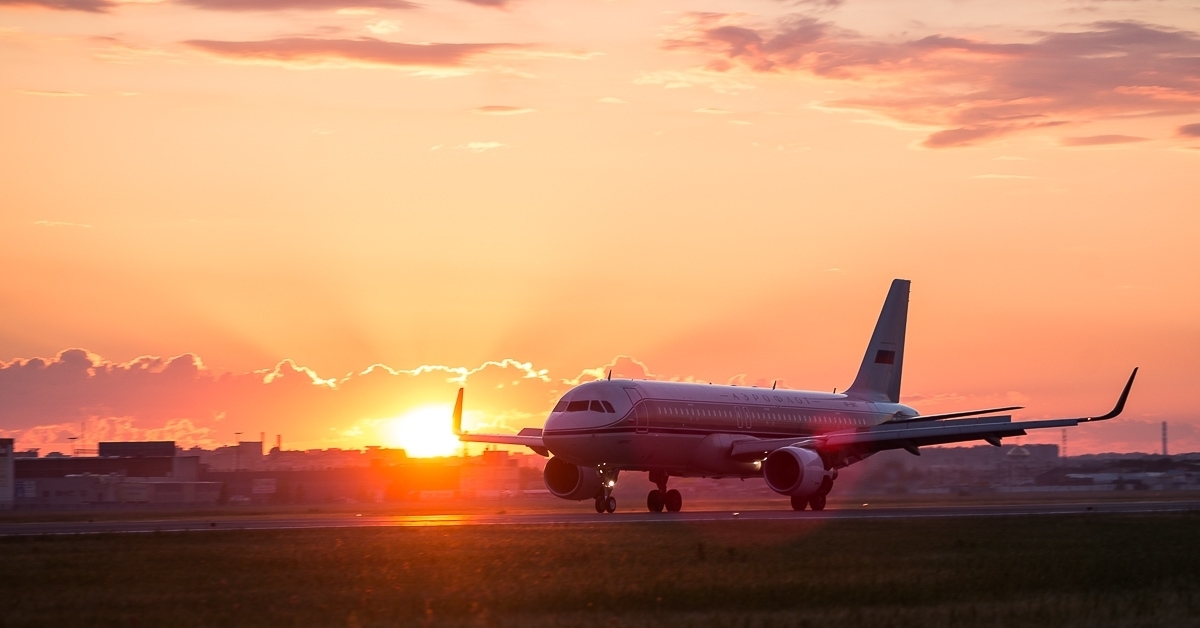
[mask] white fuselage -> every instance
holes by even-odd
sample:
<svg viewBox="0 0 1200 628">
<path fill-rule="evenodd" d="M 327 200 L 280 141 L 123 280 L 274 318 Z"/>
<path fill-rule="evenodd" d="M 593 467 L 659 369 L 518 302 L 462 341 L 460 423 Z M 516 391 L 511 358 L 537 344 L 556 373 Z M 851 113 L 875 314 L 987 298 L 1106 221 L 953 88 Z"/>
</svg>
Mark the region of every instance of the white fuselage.
<svg viewBox="0 0 1200 628">
<path fill-rule="evenodd" d="M 749 477 L 761 474 L 758 463 L 737 462 L 729 456 L 730 446 L 736 440 L 748 438 L 766 439 L 810 436 L 866 428 L 898 417 L 913 417 L 919 413 L 903 404 L 874 403 L 830 393 L 686 383 L 633 380 L 605 380 L 582 384 L 565 394 L 546 421 L 541 438 L 551 454 L 582 467 L 606 467 L 619 470 L 662 471 L 672 476 Z"/>
</svg>

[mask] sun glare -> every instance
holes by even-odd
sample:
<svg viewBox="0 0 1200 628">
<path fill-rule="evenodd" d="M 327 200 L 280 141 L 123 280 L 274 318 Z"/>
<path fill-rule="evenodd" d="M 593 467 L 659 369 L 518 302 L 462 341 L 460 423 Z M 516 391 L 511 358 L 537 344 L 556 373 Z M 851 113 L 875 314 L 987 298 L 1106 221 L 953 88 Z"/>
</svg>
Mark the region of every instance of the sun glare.
<svg viewBox="0 0 1200 628">
<path fill-rule="evenodd" d="M 388 446 L 402 448 L 411 457 L 429 457 L 453 455 L 461 445 L 452 430 L 452 409 L 448 406 L 432 405 L 416 408 L 399 417 L 386 420 L 383 425 L 383 438 Z"/>
</svg>

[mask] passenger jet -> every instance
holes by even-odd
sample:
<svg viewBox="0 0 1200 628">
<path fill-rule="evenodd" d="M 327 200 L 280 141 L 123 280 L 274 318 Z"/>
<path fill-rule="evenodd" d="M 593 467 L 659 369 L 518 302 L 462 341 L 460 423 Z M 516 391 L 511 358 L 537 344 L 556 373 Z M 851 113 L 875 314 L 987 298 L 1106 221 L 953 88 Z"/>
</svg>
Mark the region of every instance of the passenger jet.
<svg viewBox="0 0 1200 628">
<path fill-rule="evenodd" d="M 1114 418 L 1122 412 L 1137 372 L 1135 368 L 1111 412 L 1098 416 L 1013 422 L 1007 411 L 1022 409 L 1016 406 L 922 416 L 914 409 L 899 402 L 910 282 L 896 278 L 891 286 L 855 380 L 843 393 L 833 393 L 657 381 L 610 379 L 584 383 L 567 392 L 551 411 L 542 429 L 525 428 L 516 435 L 463 433 L 462 428 L 463 390 L 459 390 L 453 416 L 453 428 L 461 441 L 526 446 L 549 459 L 544 470 L 544 481 L 551 494 L 567 500 L 593 500 L 597 513 L 614 512 L 617 504 L 612 492 L 621 471 L 646 471 L 656 488 L 647 495 L 646 506 L 651 512 L 678 512 L 682 506 L 680 491 L 667 488 L 670 477 L 748 478 L 762 476 L 769 488 L 790 498 L 793 510 L 823 510 L 839 470 L 883 450 L 902 449 L 919 456 L 920 447 L 976 440 L 1000 447 L 1002 438 L 1025 435 L 1031 429 L 1058 428 Z"/>
</svg>

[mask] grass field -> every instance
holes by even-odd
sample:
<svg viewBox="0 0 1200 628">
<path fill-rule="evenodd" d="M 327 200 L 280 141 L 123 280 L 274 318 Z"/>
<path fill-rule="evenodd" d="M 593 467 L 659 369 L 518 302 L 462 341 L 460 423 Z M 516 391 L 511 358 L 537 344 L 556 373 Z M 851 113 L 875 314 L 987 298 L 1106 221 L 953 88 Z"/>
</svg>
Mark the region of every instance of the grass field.
<svg viewBox="0 0 1200 628">
<path fill-rule="evenodd" d="M 1104 515 L 843 521 L 749 521 L 560 526 L 554 527 L 488 526 L 277 531 L 241 531 L 2 538 L 0 625 L 256 626 L 640 626 L 644 625 L 789 626 L 1167 626 L 1200 625 L 1200 514 Z"/>
</svg>

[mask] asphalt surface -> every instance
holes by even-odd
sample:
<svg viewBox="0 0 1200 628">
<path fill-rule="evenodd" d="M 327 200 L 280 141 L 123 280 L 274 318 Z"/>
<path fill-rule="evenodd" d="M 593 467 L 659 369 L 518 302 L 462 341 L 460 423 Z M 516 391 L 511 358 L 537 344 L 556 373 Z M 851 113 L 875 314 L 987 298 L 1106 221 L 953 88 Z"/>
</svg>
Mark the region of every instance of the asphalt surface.
<svg viewBox="0 0 1200 628">
<path fill-rule="evenodd" d="M 1065 515 L 1070 514 L 1109 513 L 1137 514 L 1200 511 L 1200 500 L 1194 501 L 1097 502 L 1093 503 L 993 505 L 914 507 L 832 507 L 822 512 L 781 510 L 718 510 L 659 513 L 632 511 L 596 515 L 589 503 L 581 502 L 581 512 L 393 516 L 345 514 L 260 516 L 112 521 L 35 522 L 0 522 L 0 536 L 62 535 L 118 533 L 189 532 L 228 530 L 269 530 L 388 527 L 490 525 L 548 526 L 553 525 L 610 525 L 624 523 L 640 523 L 730 521 L 833 521 L 846 520 Z"/>
</svg>

